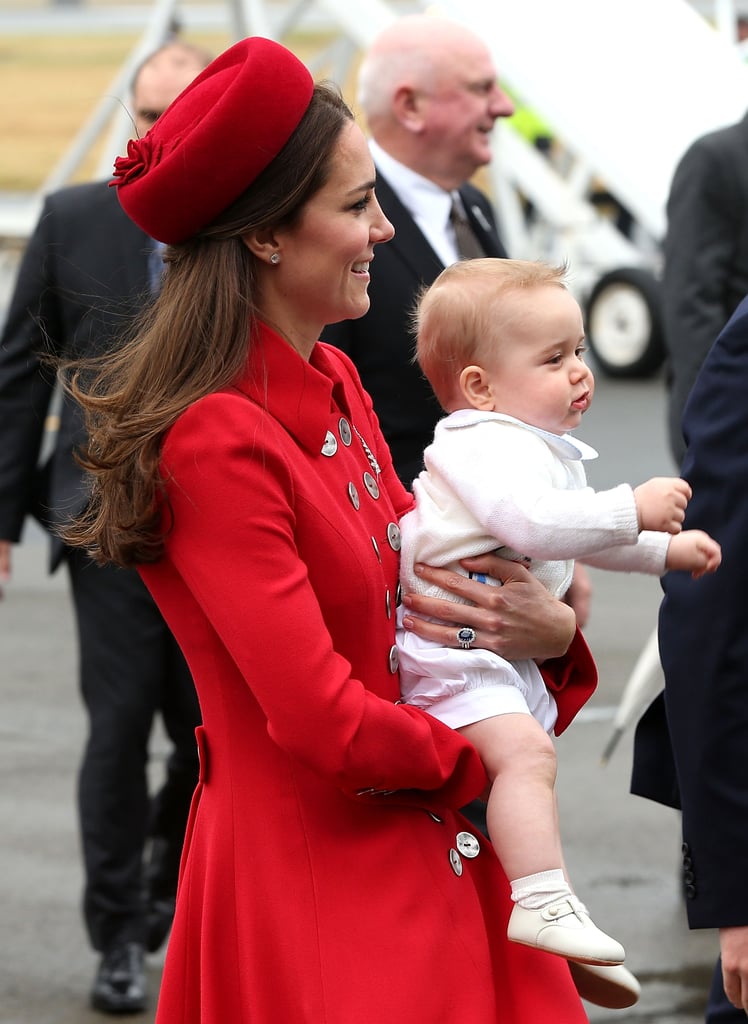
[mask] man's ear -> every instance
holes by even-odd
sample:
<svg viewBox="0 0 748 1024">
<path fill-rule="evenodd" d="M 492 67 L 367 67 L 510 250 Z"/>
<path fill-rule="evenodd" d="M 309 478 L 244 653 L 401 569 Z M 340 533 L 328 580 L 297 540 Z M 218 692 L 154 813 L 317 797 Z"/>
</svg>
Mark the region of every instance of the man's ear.
<svg viewBox="0 0 748 1024">
<path fill-rule="evenodd" d="M 416 133 L 421 131 L 423 123 L 422 103 L 424 98 L 418 91 L 408 86 L 402 86 L 397 89 L 392 102 L 393 111 L 396 119 L 401 125 L 409 131 Z"/>
<path fill-rule="evenodd" d="M 469 405 L 473 408 L 485 411 L 494 411 L 494 400 L 490 383 L 486 371 L 478 365 L 473 364 L 466 367 L 462 370 L 459 379 L 459 388 Z"/>
<path fill-rule="evenodd" d="M 266 263 L 270 263 L 272 255 L 279 253 L 279 245 L 271 229 L 266 228 L 261 230 L 247 232 L 241 236 L 242 242 L 257 258 Z"/>
</svg>

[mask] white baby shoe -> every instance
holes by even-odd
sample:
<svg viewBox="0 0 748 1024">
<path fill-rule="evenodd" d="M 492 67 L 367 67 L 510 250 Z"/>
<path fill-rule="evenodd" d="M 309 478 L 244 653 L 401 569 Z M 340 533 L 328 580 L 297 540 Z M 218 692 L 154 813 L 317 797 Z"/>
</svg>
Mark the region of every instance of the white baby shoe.
<svg viewBox="0 0 748 1024">
<path fill-rule="evenodd" d="M 596 1005 L 613 1009 L 630 1008 L 638 1002 L 641 992 L 641 987 L 635 976 L 624 965 L 605 966 L 580 963 L 569 961 L 569 967 L 572 978 L 580 997 Z"/>
<path fill-rule="evenodd" d="M 569 895 L 539 909 L 527 909 L 515 903 L 508 923 L 507 936 L 510 940 L 555 954 L 580 963 L 603 965 L 621 965 L 625 958 L 625 951 L 621 944 L 596 927 L 585 907 L 575 895 Z"/>
</svg>

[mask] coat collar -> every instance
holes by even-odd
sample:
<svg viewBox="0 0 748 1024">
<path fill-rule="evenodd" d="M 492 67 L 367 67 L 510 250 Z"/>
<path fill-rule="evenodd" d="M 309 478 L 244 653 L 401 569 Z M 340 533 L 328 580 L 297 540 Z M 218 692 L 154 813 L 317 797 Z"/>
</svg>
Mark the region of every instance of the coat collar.
<svg viewBox="0 0 748 1024">
<path fill-rule="evenodd" d="M 345 378 L 341 366 L 331 353 L 328 346 L 316 343 L 308 362 L 285 340 L 263 323 L 258 323 L 250 347 L 250 354 L 246 369 L 233 386 L 263 408 L 287 430 L 302 447 L 314 454 L 321 451 L 329 426 L 330 416 L 338 410 L 351 417 L 344 386 Z"/>
</svg>

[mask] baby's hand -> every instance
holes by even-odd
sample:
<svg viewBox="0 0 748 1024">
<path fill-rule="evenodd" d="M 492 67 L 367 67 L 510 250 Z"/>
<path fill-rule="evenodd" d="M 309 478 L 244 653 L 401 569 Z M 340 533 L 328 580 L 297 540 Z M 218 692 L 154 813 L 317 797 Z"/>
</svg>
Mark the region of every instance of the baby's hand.
<svg viewBox="0 0 748 1024">
<path fill-rule="evenodd" d="M 700 530 L 695 529 L 684 531 L 671 538 L 668 548 L 666 560 L 667 569 L 682 570 L 690 570 L 692 577 L 696 579 L 705 574 L 714 572 L 719 566 L 721 562 L 721 549 L 719 544 L 706 533 Z"/>
<path fill-rule="evenodd" d="M 658 477 L 649 480 L 633 489 L 637 510 L 640 530 L 646 530 L 676 534 L 681 531 L 687 505 L 692 493 L 690 485 L 682 478 Z"/>
</svg>

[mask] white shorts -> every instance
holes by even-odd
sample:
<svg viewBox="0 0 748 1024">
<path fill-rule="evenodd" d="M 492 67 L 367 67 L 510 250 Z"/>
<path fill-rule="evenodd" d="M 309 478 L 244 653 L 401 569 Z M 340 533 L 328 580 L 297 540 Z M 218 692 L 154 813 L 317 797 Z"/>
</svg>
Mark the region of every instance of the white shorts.
<svg viewBox="0 0 748 1024">
<path fill-rule="evenodd" d="M 396 636 L 399 653 L 399 668 L 401 695 L 405 702 L 421 708 L 454 729 L 498 715 L 513 713 L 531 714 L 549 734 L 557 721 L 557 709 L 554 697 L 547 689 L 537 665 L 532 661 L 510 662 L 489 651 L 477 648 L 469 650 L 446 648 L 399 627 Z"/>
</svg>

